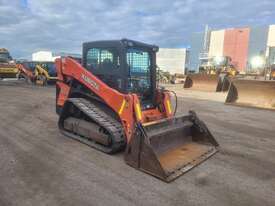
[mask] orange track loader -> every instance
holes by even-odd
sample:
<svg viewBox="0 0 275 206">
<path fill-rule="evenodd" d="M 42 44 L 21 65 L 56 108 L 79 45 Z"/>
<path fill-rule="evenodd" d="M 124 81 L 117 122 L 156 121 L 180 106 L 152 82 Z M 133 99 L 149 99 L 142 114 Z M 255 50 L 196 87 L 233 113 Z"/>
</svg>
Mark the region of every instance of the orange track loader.
<svg viewBox="0 0 275 206">
<path fill-rule="evenodd" d="M 56 64 L 58 79 L 56 85 L 56 110 L 59 117 L 58 125 L 61 132 L 65 135 L 106 153 L 114 153 L 125 149 L 125 162 L 131 166 L 168 182 L 173 180 L 208 158 L 218 151 L 218 144 L 204 123 L 191 111 L 186 115 L 175 117 L 171 104 L 170 92 L 156 87 L 156 54 L 158 47 L 131 40 L 123 39 L 121 40 L 89 42 L 83 44 L 83 51 L 82 64 L 69 57 L 56 59 Z"/>
</svg>

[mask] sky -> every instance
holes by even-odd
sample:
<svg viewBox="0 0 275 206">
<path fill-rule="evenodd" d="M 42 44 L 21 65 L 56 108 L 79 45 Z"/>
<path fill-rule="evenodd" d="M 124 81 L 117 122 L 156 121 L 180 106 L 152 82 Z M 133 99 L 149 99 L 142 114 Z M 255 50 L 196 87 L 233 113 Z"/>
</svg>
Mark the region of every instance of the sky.
<svg viewBox="0 0 275 206">
<path fill-rule="evenodd" d="M 203 31 L 206 24 L 215 29 L 261 25 L 275 24 L 275 0 L 160 0 L 0 0 L 0 47 L 8 48 L 14 58 L 25 58 L 30 57 L 33 52 L 44 50 L 56 52 L 81 53 L 81 47 L 83 42 L 98 40 L 103 40 L 127 38 L 141 41 L 158 45 L 162 47 L 180 48 L 189 46 L 189 40 L 192 33 Z"/>
</svg>

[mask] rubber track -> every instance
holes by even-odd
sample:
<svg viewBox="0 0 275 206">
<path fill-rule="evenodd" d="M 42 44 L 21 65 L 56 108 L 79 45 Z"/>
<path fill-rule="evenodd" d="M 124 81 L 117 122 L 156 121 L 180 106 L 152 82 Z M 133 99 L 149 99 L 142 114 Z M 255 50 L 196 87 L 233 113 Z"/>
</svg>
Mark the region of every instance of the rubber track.
<svg viewBox="0 0 275 206">
<path fill-rule="evenodd" d="M 113 153 L 121 150 L 124 148 L 126 141 L 124 130 L 120 122 L 119 122 L 111 116 L 109 115 L 101 109 L 91 102 L 83 98 L 71 98 L 66 101 L 72 102 L 71 103 L 86 115 L 93 121 L 108 131 L 112 140 L 110 147 L 107 147 L 99 144 L 93 141 L 87 139 L 75 134 L 69 132 L 63 129 L 63 131 L 62 132 L 69 136 L 82 142 L 103 152 L 108 153 Z"/>
</svg>

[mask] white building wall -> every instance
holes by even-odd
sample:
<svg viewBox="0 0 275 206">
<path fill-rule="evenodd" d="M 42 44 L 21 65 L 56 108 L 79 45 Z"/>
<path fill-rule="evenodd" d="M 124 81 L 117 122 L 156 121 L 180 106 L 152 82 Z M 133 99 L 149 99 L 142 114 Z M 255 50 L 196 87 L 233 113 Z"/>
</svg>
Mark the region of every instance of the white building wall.
<svg viewBox="0 0 275 206">
<path fill-rule="evenodd" d="M 269 47 L 274 47 L 275 45 L 275 25 L 270 25 L 269 28 L 268 36 L 267 45 Z"/>
<path fill-rule="evenodd" d="M 268 34 L 267 45 L 266 52 L 266 56 L 267 58 L 270 54 L 269 53 L 269 48 L 271 47 L 275 47 L 275 25 L 270 25 L 269 28 Z"/>
<path fill-rule="evenodd" d="M 179 74 L 184 74 L 186 61 L 186 49 L 184 48 L 179 49 L 175 48 L 160 48 L 158 53 L 157 51 L 157 64 L 160 68 L 161 70 L 170 72 L 170 74 L 181 73 Z"/>
<path fill-rule="evenodd" d="M 45 61 L 54 62 L 57 57 L 55 56 L 53 56 L 52 52 L 48 51 L 38 51 L 40 52 L 33 53 L 32 56 L 32 61 Z"/>
<path fill-rule="evenodd" d="M 212 31 L 211 34 L 209 49 L 209 57 L 222 56 L 223 56 L 224 39 L 225 34 L 225 30 L 219 30 L 215 31 Z"/>
</svg>

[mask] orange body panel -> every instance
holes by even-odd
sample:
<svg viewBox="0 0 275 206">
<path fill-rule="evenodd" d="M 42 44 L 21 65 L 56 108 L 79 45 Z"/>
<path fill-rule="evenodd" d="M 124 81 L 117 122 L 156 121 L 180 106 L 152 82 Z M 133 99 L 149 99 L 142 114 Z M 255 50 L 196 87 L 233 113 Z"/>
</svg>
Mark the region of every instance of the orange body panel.
<svg viewBox="0 0 275 206">
<path fill-rule="evenodd" d="M 70 87 L 66 84 L 65 84 L 62 82 L 58 82 L 56 83 L 60 89 L 59 95 L 57 101 L 57 105 L 62 106 L 63 106 L 67 99 L 69 95 L 70 89 Z"/>
<path fill-rule="evenodd" d="M 90 72 L 83 68 L 81 64 L 71 58 L 67 57 L 68 58 L 57 59 L 56 64 L 58 80 L 57 85 L 61 88 L 60 93 L 58 97 L 57 104 L 62 107 L 66 101 L 69 96 L 70 90 L 70 86 L 65 83 L 65 79 L 76 79 L 101 98 L 112 110 L 118 114 L 123 125 L 125 130 L 126 137 L 128 142 L 130 141 L 135 124 L 137 122 L 145 123 L 159 120 L 159 119 L 172 117 L 173 115 L 171 109 L 170 97 L 168 92 L 159 92 L 157 99 L 159 99 L 160 103 L 158 108 L 146 110 L 145 112 L 141 110 L 139 98 L 136 94 L 123 94 L 114 89 L 110 87 Z"/>
</svg>

